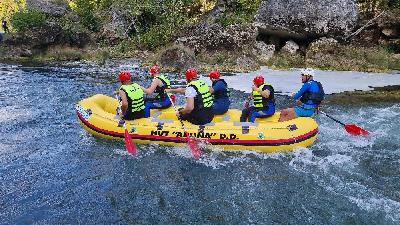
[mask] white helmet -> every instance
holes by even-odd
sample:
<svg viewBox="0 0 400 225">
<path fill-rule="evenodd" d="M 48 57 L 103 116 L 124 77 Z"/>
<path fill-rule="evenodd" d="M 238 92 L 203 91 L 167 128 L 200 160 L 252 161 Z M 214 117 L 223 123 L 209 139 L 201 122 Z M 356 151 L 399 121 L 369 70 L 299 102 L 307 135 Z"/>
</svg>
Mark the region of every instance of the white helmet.
<svg viewBox="0 0 400 225">
<path fill-rule="evenodd" d="M 306 69 L 301 69 L 300 72 L 303 76 L 303 74 L 306 75 L 313 76 L 314 79 L 315 77 L 315 71 L 313 69 L 309 68 L 304 68 Z"/>
</svg>

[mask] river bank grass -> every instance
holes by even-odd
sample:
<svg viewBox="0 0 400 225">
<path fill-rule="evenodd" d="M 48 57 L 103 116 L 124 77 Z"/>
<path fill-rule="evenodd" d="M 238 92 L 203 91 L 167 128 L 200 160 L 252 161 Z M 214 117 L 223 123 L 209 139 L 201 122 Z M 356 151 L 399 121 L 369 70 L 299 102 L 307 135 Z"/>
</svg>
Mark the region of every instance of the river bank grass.
<svg viewBox="0 0 400 225">
<path fill-rule="evenodd" d="M 263 61 L 259 59 L 251 53 L 230 51 L 220 51 L 213 53 L 200 53 L 196 55 L 197 65 L 198 70 L 203 71 L 207 71 L 217 68 L 222 71 L 227 72 L 247 72 L 256 70 L 262 66 L 267 66 L 273 69 L 282 70 L 293 68 L 310 67 L 323 70 L 351 71 L 368 72 L 386 72 L 394 70 L 400 70 L 400 55 L 392 53 L 383 47 L 373 47 L 369 48 L 349 46 L 343 46 L 334 53 L 326 54 L 322 54 L 317 58 L 309 58 L 300 54 L 292 55 L 277 53 L 268 60 Z M 159 59 L 159 51 L 152 52 L 139 50 L 129 45 L 118 45 L 111 47 L 104 47 L 92 46 L 84 48 L 75 48 L 63 46 L 50 47 L 28 57 L 7 57 L 5 46 L 0 46 L 0 62 L 12 62 L 16 63 L 20 62 L 24 63 L 29 62 L 42 64 L 56 62 L 85 60 L 97 62 L 101 64 L 110 59 L 123 59 L 132 58 L 140 60 L 144 66 L 158 63 Z M 163 69 L 172 70 L 168 68 Z"/>
<path fill-rule="evenodd" d="M 324 104 L 328 104 L 348 106 L 358 106 L 376 104 L 389 103 L 391 104 L 400 102 L 400 85 L 392 85 L 394 86 L 378 87 L 374 88 L 374 90 L 368 91 L 350 91 L 352 92 L 346 91 L 341 93 L 333 94 L 327 96 Z"/>
</svg>

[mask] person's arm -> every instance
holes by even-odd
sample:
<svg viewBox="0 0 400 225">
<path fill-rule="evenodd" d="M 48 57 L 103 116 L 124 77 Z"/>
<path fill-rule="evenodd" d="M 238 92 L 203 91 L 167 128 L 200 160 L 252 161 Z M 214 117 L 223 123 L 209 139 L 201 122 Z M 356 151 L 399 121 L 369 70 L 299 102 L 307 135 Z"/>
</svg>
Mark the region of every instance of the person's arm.
<svg viewBox="0 0 400 225">
<path fill-rule="evenodd" d="M 212 95 L 215 91 L 213 88 L 214 87 L 209 87 L 209 90 Z"/>
<path fill-rule="evenodd" d="M 119 95 L 121 99 L 121 110 L 122 114 L 121 116 L 125 115 L 126 112 L 128 108 L 128 100 L 126 95 L 124 91 L 122 90 L 120 90 L 119 93 Z"/>
<path fill-rule="evenodd" d="M 142 86 L 143 91 L 147 94 L 151 94 L 154 93 L 155 90 L 160 83 L 162 81 L 158 80 L 160 79 L 154 78 L 149 88 L 143 88 Z"/>
<path fill-rule="evenodd" d="M 268 98 L 270 94 L 270 92 L 267 88 L 266 86 L 265 89 L 266 90 L 261 90 L 260 88 L 255 86 L 254 84 L 252 88 L 254 92 L 255 91 L 256 91 L 260 93 L 262 97 L 263 96 L 264 98 Z"/>
<path fill-rule="evenodd" d="M 180 114 L 187 114 L 191 112 L 192 112 L 192 111 L 194 108 L 194 97 L 186 97 L 186 104 L 184 108 L 180 110 L 179 111 Z"/>
<path fill-rule="evenodd" d="M 166 92 L 172 93 L 176 93 L 185 94 L 186 88 L 176 88 L 174 89 L 165 89 Z"/>
<path fill-rule="evenodd" d="M 308 83 L 304 83 L 300 90 L 297 93 L 292 95 L 293 99 L 296 100 L 300 98 L 309 88 L 309 83 L 307 82 Z"/>
</svg>

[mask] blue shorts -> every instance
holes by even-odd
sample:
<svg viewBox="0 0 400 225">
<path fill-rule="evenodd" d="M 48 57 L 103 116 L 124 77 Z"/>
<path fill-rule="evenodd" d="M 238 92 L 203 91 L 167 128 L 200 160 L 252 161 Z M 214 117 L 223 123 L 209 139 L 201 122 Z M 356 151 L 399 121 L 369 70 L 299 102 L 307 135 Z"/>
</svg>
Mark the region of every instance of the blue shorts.
<svg viewBox="0 0 400 225">
<path fill-rule="evenodd" d="M 303 108 L 299 106 L 295 106 L 294 109 L 295 112 L 298 117 L 310 117 L 314 115 L 315 111 L 315 109 L 314 108 L 308 109 Z"/>
</svg>

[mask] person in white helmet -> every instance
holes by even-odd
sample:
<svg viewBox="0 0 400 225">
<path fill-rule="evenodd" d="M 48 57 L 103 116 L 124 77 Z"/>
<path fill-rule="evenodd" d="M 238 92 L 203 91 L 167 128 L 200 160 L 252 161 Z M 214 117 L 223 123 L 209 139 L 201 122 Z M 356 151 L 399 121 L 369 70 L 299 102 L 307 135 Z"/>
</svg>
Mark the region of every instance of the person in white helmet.
<svg viewBox="0 0 400 225">
<path fill-rule="evenodd" d="M 300 90 L 292 96 L 294 100 L 300 100 L 301 104 L 292 108 L 283 109 L 280 115 L 279 122 L 290 120 L 299 117 L 312 117 L 323 100 L 325 94 L 321 83 L 314 80 L 315 74 L 314 70 L 309 68 L 301 69 L 301 80 L 303 84 Z"/>
</svg>

